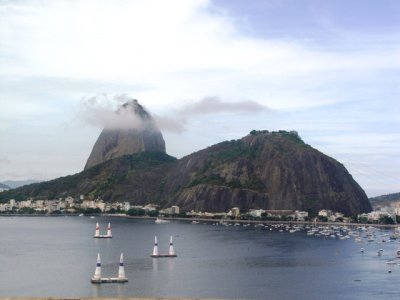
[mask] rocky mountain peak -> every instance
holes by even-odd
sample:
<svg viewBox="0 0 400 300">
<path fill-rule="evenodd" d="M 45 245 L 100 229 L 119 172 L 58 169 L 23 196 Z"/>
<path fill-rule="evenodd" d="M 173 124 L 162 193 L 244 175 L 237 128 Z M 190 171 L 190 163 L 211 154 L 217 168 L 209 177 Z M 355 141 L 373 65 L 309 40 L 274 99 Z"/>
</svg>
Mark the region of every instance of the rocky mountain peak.
<svg viewBox="0 0 400 300">
<path fill-rule="evenodd" d="M 116 112 L 117 113 L 115 114 L 127 116 L 125 115 L 131 115 L 140 119 L 141 121 L 146 122 L 154 123 L 152 118 L 150 114 L 143 106 L 139 104 L 138 100 L 134 99 L 132 99 L 132 100 L 121 105 Z"/>
<path fill-rule="evenodd" d="M 93 148 L 85 166 L 85 170 L 96 165 L 117 157 L 148 151 L 155 151 L 165 153 L 165 142 L 161 133 L 157 127 L 151 115 L 143 106 L 139 104 L 138 100 L 133 100 L 122 104 L 115 112 L 118 116 L 118 122 L 103 129 Z"/>
</svg>

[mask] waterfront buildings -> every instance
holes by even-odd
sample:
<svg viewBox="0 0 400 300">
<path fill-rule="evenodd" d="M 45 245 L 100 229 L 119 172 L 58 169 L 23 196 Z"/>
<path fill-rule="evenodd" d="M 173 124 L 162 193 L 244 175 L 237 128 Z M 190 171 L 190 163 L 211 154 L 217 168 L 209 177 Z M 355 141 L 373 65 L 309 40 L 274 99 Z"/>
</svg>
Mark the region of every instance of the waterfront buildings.
<svg viewBox="0 0 400 300">
<path fill-rule="evenodd" d="M 154 213 L 166 216 L 175 216 L 180 215 L 188 217 L 207 218 L 232 218 L 234 219 L 245 218 L 261 219 L 266 218 L 286 220 L 303 221 L 311 220 L 308 212 L 304 211 L 275 210 L 252 209 L 241 213 L 239 207 L 233 207 L 227 212 L 201 212 L 191 211 L 182 213 L 179 206 L 173 206 L 166 208 L 160 210 L 158 205 L 150 203 L 143 206 L 137 205 L 132 205 L 129 201 L 107 203 L 100 199 L 90 199 L 86 198 L 82 195 L 79 200 L 72 197 L 61 198 L 52 200 L 44 199 L 32 200 L 34 199 L 27 199 L 23 201 L 10 200 L 6 203 L 0 203 L 0 213 L 44 213 L 49 214 L 72 213 L 79 213 L 83 212 L 92 213 L 127 213 L 130 209 L 142 210 L 149 215 L 154 215 Z M 357 219 L 363 222 L 377 223 L 384 221 L 396 223 L 396 216 L 400 216 L 400 201 L 395 203 L 388 207 L 380 207 L 376 210 L 369 213 L 359 215 Z M 341 213 L 325 209 L 318 212 L 318 219 L 333 222 L 350 222 L 350 218 L 347 218 Z"/>
</svg>

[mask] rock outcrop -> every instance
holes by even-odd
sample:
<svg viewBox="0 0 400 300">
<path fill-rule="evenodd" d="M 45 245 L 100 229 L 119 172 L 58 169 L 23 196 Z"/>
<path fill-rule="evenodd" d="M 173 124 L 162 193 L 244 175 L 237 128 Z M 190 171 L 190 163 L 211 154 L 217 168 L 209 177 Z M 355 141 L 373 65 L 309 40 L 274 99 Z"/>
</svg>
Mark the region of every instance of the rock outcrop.
<svg viewBox="0 0 400 300">
<path fill-rule="evenodd" d="M 370 211 L 371 207 L 365 193 L 348 172 L 342 164 L 305 144 L 295 132 L 281 132 L 253 131 L 250 135 L 238 140 L 218 144 L 180 159 L 172 168 L 165 182 L 162 198 L 167 200 L 167 205 L 178 205 L 184 210 L 226 211 L 235 206 L 243 210 L 258 208 L 273 210 L 312 210 L 329 209 L 342 212 L 348 215 Z"/>
<path fill-rule="evenodd" d="M 150 114 L 139 104 L 137 100 L 132 101 L 124 104 L 120 108 L 116 113 L 126 117 L 127 115 L 131 118 L 125 118 L 125 124 L 121 123 L 116 126 L 108 128 L 104 128 L 97 140 L 93 148 L 85 166 L 85 170 L 108 160 L 126 155 L 148 151 L 155 151 L 165 153 L 165 142 L 161 133 L 157 128 Z"/>
</svg>

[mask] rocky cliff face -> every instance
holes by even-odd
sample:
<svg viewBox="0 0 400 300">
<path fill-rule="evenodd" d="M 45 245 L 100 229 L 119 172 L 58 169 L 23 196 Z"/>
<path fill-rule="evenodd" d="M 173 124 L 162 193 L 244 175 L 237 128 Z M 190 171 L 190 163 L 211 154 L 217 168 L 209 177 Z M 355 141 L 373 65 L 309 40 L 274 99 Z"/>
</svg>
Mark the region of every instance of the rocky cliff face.
<svg viewBox="0 0 400 300">
<path fill-rule="evenodd" d="M 366 194 L 354 180 L 342 164 L 305 144 L 294 132 L 286 132 L 282 131 L 273 133 L 265 132 L 254 132 L 240 140 L 221 143 L 183 158 L 177 162 L 171 170 L 166 180 L 162 197 L 167 203 L 180 206 L 185 210 L 226 211 L 235 206 L 245 210 L 253 208 L 260 208 L 274 210 L 312 210 L 329 209 L 342 212 L 348 215 L 372 210 Z"/>
<path fill-rule="evenodd" d="M 116 113 L 129 118 L 125 118 L 126 122 L 119 124 L 115 127 L 106 128 L 102 131 L 95 144 L 85 166 L 85 170 L 108 160 L 126 155 L 148 151 L 155 151 L 165 153 L 165 143 L 161 133 L 157 128 L 150 114 L 139 104 L 137 100 L 132 101 L 124 104 Z"/>
</svg>

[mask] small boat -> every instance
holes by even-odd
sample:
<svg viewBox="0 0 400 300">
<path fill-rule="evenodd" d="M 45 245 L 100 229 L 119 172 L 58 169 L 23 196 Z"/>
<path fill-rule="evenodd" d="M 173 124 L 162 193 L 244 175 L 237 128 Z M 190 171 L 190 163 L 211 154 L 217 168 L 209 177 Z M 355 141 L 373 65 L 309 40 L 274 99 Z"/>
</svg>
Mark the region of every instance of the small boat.
<svg viewBox="0 0 400 300">
<path fill-rule="evenodd" d="M 161 224 L 168 223 L 171 221 L 159 218 L 156 218 L 155 223 L 157 224 Z"/>
</svg>

